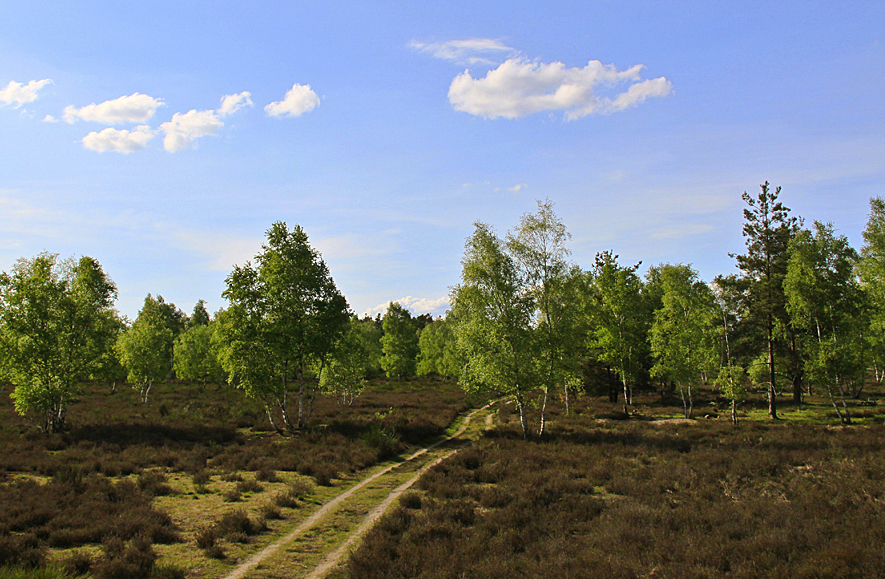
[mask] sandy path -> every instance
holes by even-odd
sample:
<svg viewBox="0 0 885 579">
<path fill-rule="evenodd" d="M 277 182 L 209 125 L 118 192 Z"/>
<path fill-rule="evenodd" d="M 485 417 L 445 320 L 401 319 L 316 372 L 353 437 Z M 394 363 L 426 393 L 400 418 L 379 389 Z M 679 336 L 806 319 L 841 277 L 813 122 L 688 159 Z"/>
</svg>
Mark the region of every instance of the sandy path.
<svg viewBox="0 0 885 579">
<path fill-rule="evenodd" d="M 288 534 L 272 543 L 240 564 L 222 579 L 242 579 L 250 571 L 266 559 L 276 553 L 279 549 L 316 525 L 322 519 L 359 490 L 396 468 L 421 456 L 434 448 L 459 436 L 467 429 L 473 415 L 477 412 L 488 408 L 490 404 L 467 414 L 458 430 L 451 435 L 414 453 L 401 462 L 391 465 L 367 478 L 323 505 L 314 513 Z M 350 535 L 343 545 L 325 559 L 308 577 L 318 579 L 322 577 L 338 564 L 349 548 L 384 512 L 397 497 L 414 483 L 428 469 L 452 455 L 457 449 L 449 452 L 419 470 L 413 477 L 395 489 L 367 515 L 356 531 Z M 486 424 L 491 424 L 487 417 Z"/>
</svg>

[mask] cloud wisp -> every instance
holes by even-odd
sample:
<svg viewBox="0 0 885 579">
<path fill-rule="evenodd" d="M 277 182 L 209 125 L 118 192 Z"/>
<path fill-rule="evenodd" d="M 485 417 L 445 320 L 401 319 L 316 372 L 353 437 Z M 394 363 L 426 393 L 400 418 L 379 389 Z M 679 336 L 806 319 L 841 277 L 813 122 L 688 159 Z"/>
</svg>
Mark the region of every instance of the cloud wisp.
<svg viewBox="0 0 885 579">
<path fill-rule="evenodd" d="M 163 101 L 140 93 L 133 93 L 132 95 L 124 96 L 97 104 L 93 103 L 80 108 L 68 105 L 64 110 L 63 117 L 66 122 L 73 123 L 79 120 L 95 122 L 107 125 L 114 125 L 132 123 L 144 123 L 152 117 L 158 107 L 163 106 Z"/>
<path fill-rule="evenodd" d="M 672 84 L 664 77 L 641 81 L 642 64 L 620 71 L 613 65 L 605 65 L 598 61 L 591 61 L 583 68 L 567 67 L 561 62 L 545 63 L 512 57 L 482 77 L 474 78 L 468 69 L 454 78 L 447 97 L 456 110 L 491 119 L 502 118 L 515 119 L 541 112 L 563 112 L 566 120 L 574 120 L 592 114 L 608 114 L 640 104 L 649 98 L 666 96 L 672 93 Z"/>
<path fill-rule="evenodd" d="M 320 103 L 320 99 L 316 93 L 312 90 L 310 85 L 303 85 L 295 83 L 281 101 L 275 101 L 270 103 L 264 107 L 265 112 L 270 116 L 279 118 L 286 117 L 297 117 L 318 107 Z"/>
<path fill-rule="evenodd" d="M 247 106 L 253 106 L 253 102 L 251 99 L 251 93 L 248 91 L 244 91 L 240 93 L 231 95 L 225 95 L 221 100 L 221 105 L 217 111 L 218 116 L 222 117 L 230 115 Z"/>
<path fill-rule="evenodd" d="M 41 80 L 31 80 L 26 84 L 10 81 L 5 88 L 0 89 L 0 105 L 6 105 L 13 104 L 14 108 L 19 108 L 24 104 L 34 102 L 38 97 L 38 91 L 46 85 L 52 83 L 52 79 L 45 79 Z"/>
<path fill-rule="evenodd" d="M 435 58 L 446 60 L 460 64 L 497 64 L 501 60 L 495 60 L 495 56 L 499 57 L 516 55 L 517 51 L 497 40 L 491 39 L 475 38 L 464 40 L 454 40 L 445 42 L 425 43 L 413 40 L 409 43 L 409 47 L 419 52 L 430 55 Z"/>
</svg>

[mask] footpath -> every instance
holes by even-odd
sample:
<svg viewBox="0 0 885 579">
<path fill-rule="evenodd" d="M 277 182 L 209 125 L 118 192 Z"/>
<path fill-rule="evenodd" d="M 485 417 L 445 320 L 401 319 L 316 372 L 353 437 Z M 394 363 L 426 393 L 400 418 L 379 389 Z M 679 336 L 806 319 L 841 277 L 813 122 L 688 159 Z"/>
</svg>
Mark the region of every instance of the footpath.
<svg viewBox="0 0 885 579">
<path fill-rule="evenodd" d="M 293 578 L 322 579 L 343 562 L 364 534 L 384 513 L 400 495 L 413 485 L 426 471 L 467 445 L 485 429 L 490 428 L 494 415 L 492 403 L 463 416 L 455 432 L 407 457 L 401 461 L 370 473 L 356 484 L 321 505 L 295 528 L 237 565 L 222 579 L 288 579 Z M 476 415 L 484 416 L 484 421 L 473 420 Z"/>
</svg>

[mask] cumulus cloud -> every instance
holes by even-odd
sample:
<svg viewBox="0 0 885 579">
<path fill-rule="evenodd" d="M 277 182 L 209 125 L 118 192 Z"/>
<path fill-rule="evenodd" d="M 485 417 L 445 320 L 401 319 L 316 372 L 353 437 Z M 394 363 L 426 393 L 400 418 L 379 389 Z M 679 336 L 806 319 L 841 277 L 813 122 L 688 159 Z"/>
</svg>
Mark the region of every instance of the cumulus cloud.
<svg viewBox="0 0 885 579">
<path fill-rule="evenodd" d="M 253 103 L 251 99 L 251 93 L 248 91 L 244 91 L 240 93 L 231 95 L 225 95 L 221 100 L 221 106 L 216 111 L 218 115 L 222 117 L 230 115 L 246 106 L 253 106 Z"/>
<path fill-rule="evenodd" d="M 99 132 L 91 132 L 81 140 L 86 149 L 101 152 L 113 151 L 126 154 L 144 149 L 149 141 L 155 136 L 156 132 L 146 125 L 141 125 L 130 131 L 107 128 Z"/>
<path fill-rule="evenodd" d="M 108 125 L 113 125 L 129 123 L 144 123 L 153 116 L 157 108 L 163 105 L 163 101 L 138 92 L 131 95 L 124 96 L 97 104 L 93 103 L 78 109 L 70 105 L 64 109 L 64 120 L 70 123 L 80 120 L 96 122 Z"/>
<path fill-rule="evenodd" d="M 525 188 L 529 185 L 526 184 L 518 184 L 514 186 L 507 189 L 514 193 L 516 193 Z"/>
<path fill-rule="evenodd" d="M 495 64 L 491 57 L 515 54 L 515 50 L 497 40 L 491 39 L 474 38 L 465 40 L 455 40 L 438 43 L 424 43 L 414 40 L 408 45 L 413 49 L 437 58 L 463 64 Z"/>
<path fill-rule="evenodd" d="M 604 65 L 599 61 L 590 61 L 584 68 L 566 67 L 562 62 L 544 63 L 518 58 L 510 58 L 481 78 L 474 78 L 468 69 L 451 82 L 448 99 L 456 110 L 488 118 L 517 118 L 544 111 L 563 111 L 567 120 L 572 120 L 596 113 L 610 113 L 640 104 L 649 98 L 665 96 L 672 92 L 672 84 L 664 77 L 642 81 L 640 77 L 644 65 L 636 65 L 621 72 L 613 65 Z"/>
<path fill-rule="evenodd" d="M 38 91 L 46 85 L 52 83 L 51 79 L 44 79 L 42 80 L 31 80 L 26 84 L 10 81 L 0 92 L 0 104 L 4 105 L 13 104 L 15 108 L 19 108 L 24 104 L 34 102 L 38 97 Z"/>
<path fill-rule="evenodd" d="M 320 100 L 317 94 L 311 89 L 310 85 L 303 85 L 295 83 L 291 89 L 285 95 L 283 100 L 272 102 L 264 107 L 268 115 L 275 117 L 297 117 L 316 108 L 320 104 Z"/>
<path fill-rule="evenodd" d="M 44 117 L 43 122 L 52 123 L 56 123 L 60 120 L 56 118 L 51 115 L 48 114 Z"/>
<path fill-rule="evenodd" d="M 166 151 L 173 153 L 177 152 L 190 146 L 195 139 L 209 135 L 216 135 L 218 130 L 225 124 L 218 117 L 216 111 L 208 110 L 199 111 L 191 110 L 186 113 L 175 113 L 170 121 L 160 125 L 160 130 L 165 133 L 164 142 L 164 147 Z"/>
<path fill-rule="evenodd" d="M 424 313 L 439 314 L 443 313 L 451 305 L 447 296 L 433 300 L 425 298 L 417 298 L 410 296 L 393 301 L 410 310 L 413 315 L 419 315 Z M 373 316 L 378 313 L 384 314 L 387 310 L 389 306 L 389 301 L 369 309 L 362 315 L 368 315 Z"/>
</svg>

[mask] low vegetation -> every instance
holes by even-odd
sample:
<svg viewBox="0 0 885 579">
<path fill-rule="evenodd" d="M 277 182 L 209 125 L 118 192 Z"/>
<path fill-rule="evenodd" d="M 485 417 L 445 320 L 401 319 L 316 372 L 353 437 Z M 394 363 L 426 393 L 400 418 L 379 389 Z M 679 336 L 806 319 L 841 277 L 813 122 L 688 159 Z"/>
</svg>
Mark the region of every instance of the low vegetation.
<svg viewBox="0 0 885 579">
<path fill-rule="evenodd" d="M 555 577 L 885 577 L 885 411 L 867 413 L 867 426 L 844 428 L 811 424 L 782 424 L 742 419 L 736 426 L 726 419 L 623 419 L 611 404 L 583 398 L 567 417 L 554 412 L 546 437 L 525 442 L 513 406 L 503 413 L 511 419 L 471 447 L 429 471 L 418 483 L 419 491 L 408 494 L 370 532 L 338 577 L 358 578 Z M 813 422 L 820 412 L 832 414 L 824 399 L 800 412 Z M 672 407 L 649 405 L 649 409 L 678 416 L 680 408 L 675 399 Z"/>
<path fill-rule="evenodd" d="M 70 406 L 74 413 L 65 433 L 45 433 L 39 424 L 16 414 L 8 393 L 0 398 L 0 559 L 0 578 L 33 569 L 52 577 L 92 576 L 96 578 L 183 577 L 189 563 L 174 554 L 197 547 L 205 560 L 228 561 L 233 545 L 246 544 L 308 501 L 318 485 L 334 485 L 338 479 L 383 461 L 443 433 L 455 416 L 471 405 L 455 384 L 424 380 L 403 384 L 376 381 L 350 406 L 342 407 L 332 399 L 317 400 L 315 426 L 288 438 L 272 434 L 264 409 L 228 387 L 186 383 L 163 384 L 148 407 L 139 402 L 139 393 L 129 389 L 113 391 L 106 386 L 91 385 Z"/>
</svg>

